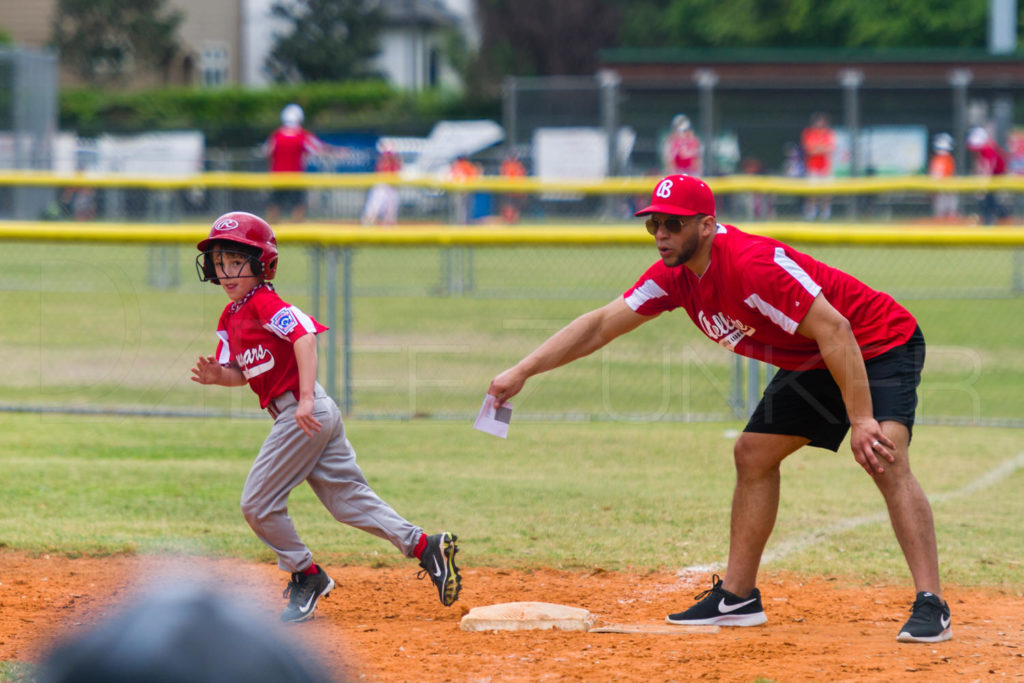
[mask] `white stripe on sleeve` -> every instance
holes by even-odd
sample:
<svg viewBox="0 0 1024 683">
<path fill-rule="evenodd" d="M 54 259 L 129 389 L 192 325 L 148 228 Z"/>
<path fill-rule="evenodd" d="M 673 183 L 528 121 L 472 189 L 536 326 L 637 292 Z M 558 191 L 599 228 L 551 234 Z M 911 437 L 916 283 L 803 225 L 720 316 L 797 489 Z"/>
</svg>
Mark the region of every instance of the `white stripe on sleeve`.
<svg viewBox="0 0 1024 683">
<path fill-rule="evenodd" d="M 816 297 L 821 291 L 821 286 L 814 281 L 807 272 L 802 269 L 796 262 L 786 255 L 783 247 L 776 247 L 774 254 L 774 261 L 790 274 L 810 293 L 812 297 Z"/>
<path fill-rule="evenodd" d="M 311 317 L 306 314 L 297 307 L 293 305 L 290 309 L 298 322 L 307 333 L 316 333 L 316 327 Z"/>
<path fill-rule="evenodd" d="M 229 365 L 231 361 L 228 335 L 226 330 L 218 330 L 216 333 L 221 342 L 217 362 L 222 365 Z"/>
<path fill-rule="evenodd" d="M 637 311 L 643 304 L 652 299 L 667 296 L 667 293 L 656 283 L 652 280 L 648 279 L 640 286 L 635 289 L 625 300 L 627 304 L 632 310 Z"/>
<path fill-rule="evenodd" d="M 751 294 L 744 302 L 749 306 L 756 309 L 788 333 L 794 334 L 798 326 L 798 322 L 789 317 L 775 307 L 761 299 L 758 294 Z"/>
</svg>

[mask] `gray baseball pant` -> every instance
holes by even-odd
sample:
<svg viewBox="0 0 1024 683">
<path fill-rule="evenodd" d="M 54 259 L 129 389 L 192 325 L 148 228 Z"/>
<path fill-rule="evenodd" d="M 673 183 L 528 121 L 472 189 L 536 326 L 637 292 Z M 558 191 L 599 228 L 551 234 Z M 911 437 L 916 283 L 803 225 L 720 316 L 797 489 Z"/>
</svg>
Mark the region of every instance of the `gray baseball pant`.
<svg viewBox="0 0 1024 683">
<path fill-rule="evenodd" d="M 274 400 L 272 414 L 276 412 L 274 423 L 255 460 L 244 485 L 241 501 L 242 513 L 257 536 L 277 554 L 279 569 L 292 573 L 306 570 L 312 562 L 312 553 L 300 538 L 288 513 L 287 503 L 290 492 L 306 480 L 323 504 L 337 520 L 389 541 L 407 557 L 411 557 L 423 531 L 400 516 L 370 487 L 356 462 L 356 454 L 347 438 L 340 410 L 318 383 L 314 395 L 314 415 L 322 424 L 322 430 L 310 439 L 296 423 L 293 415 L 298 402 L 289 391 Z"/>
</svg>

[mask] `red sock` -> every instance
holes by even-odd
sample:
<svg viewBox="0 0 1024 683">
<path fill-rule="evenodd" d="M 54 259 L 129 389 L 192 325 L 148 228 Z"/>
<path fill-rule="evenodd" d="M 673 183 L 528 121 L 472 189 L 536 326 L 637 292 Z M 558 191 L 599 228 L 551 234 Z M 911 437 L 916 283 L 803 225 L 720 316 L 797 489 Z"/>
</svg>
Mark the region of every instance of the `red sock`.
<svg viewBox="0 0 1024 683">
<path fill-rule="evenodd" d="M 305 575 L 315 575 L 319 573 L 318 566 L 314 563 L 307 569 L 302 572 Z"/>
<path fill-rule="evenodd" d="M 414 555 L 417 559 L 421 559 L 427 544 L 427 536 L 424 532 L 420 538 L 414 550 Z"/>
</svg>

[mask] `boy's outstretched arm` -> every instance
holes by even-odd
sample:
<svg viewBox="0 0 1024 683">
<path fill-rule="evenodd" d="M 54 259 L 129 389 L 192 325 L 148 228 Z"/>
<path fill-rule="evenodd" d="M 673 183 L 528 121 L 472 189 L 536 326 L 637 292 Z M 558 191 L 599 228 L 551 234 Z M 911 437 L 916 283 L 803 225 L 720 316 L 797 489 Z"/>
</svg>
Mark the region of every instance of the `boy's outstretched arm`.
<svg viewBox="0 0 1024 683">
<path fill-rule="evenodd" d="M 215 384 L 223 386 L 241 386 L 247 383 L 238 367 L 225 367 L 217 362 L 215 356 L 209 356 L 200 356 L 191 371 L 192 375 L 191 380 L 201 384 Z"/>
</svg>

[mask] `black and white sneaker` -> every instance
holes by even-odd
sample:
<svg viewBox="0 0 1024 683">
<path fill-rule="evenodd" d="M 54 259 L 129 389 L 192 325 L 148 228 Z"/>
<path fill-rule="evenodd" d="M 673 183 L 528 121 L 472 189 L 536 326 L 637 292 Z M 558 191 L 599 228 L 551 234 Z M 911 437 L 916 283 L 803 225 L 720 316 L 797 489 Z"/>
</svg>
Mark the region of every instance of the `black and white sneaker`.
<svg viewBox="0 0 1024 683">
<path fill-rule="evenodd" d="M 416 574 L 419 579 L 428 574 L 438 591 L 440 602 L 446 606 L 450 606 L 457 600 L 461 587 L 461 577 L 458 568 L 455 563 L 455 555 L 458 551 L 457 542 L 457 536 L 449 532 L 442 533 L 428 536 L 425 548 L 421 556 L 420 563 L 421 571 Z"/>
<path fill-rule="evenodd" d="M 284 591 L 283 596 L 289 599 L 289 604 L 280 616 L 282 622 L 301 622 L 312 618 L 316 609 L 319 598 L 328 596 L 331 590 L 335 587 L 335 583 L 319 565 L 315 565 L 318 570 L 316 574 L 293 573 L 290 581 Z"/>
<path fill-rule="evenodd" d="M 717 574 L 712 577 L 713 587 L 695 596 L 696 603 L 685 611 L 668 615 L 665 621 L 670 624 L 687 625 L 755 626 L 765 623 L 767 619 L 762 606 L 759 590 L 755 587 L 750 595 L 745 598 L 740 597 L 722 588 L 722 581 Z"/>
<path fill-rule="evenodd" d="M 930 592 L 919 592 L 911 609 L 912 615 L 899 632 L 897 640 L 901 642 L 934 643 L 948 640 L 952 638 L 951 621 L 951 615 L 948 604 Z"/>
</svg>

